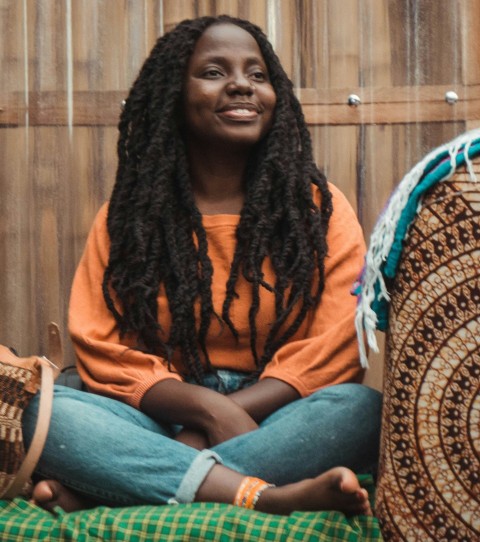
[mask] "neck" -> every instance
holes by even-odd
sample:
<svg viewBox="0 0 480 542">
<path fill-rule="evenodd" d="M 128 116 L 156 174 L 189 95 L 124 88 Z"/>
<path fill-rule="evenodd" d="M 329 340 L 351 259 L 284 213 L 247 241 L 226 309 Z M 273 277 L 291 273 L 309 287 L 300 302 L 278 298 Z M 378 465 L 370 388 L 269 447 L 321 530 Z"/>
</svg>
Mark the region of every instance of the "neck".
<svg viewBox="0 0 480 542">
<path fill-rule="evenodd" d="M 249 152 L 239 153 L 238 151 L 229 153 L 217 150 L 213 152 L 209 149 L 200 149 L 196 147 L 188 149 L 188 157 L 194 195 L 197 206 L 202 214 L 239 214 L 244 203 L 244 176 Z"/>
</svg>

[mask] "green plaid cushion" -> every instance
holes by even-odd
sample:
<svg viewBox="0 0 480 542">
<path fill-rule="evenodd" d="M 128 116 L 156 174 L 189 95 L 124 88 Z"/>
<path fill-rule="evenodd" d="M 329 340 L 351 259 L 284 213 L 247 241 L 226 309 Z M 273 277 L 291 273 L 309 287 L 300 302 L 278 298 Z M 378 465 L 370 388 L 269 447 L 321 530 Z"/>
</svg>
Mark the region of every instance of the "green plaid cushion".
<svg viewBox="0 0 480 542">
<path fill-rule="evenodd" d="M 243 509 L 230 505 L 211 503 L 199 503 L 171 506 L 143 506 L 123 508 L 100 507 L 80 512 L 65 513 L 59 509 L 56 517 L 21 498 L 13 501 L 0 501 L 0 530 L 2 542 L 35 541 L 63 542 L 68 541 L 126 541 L 130 542 L 175 541 L 257 542 L 262 541 L 289 542 L 330 541 L 367 542 L 382 541 L 377 518 L 362 516 L 346 517 L 340 512 L 296 512 L 289 516 L 271 515 Z M 372 491 L 373 485 L 370 479 L 362 485 Z"/>
</svg>

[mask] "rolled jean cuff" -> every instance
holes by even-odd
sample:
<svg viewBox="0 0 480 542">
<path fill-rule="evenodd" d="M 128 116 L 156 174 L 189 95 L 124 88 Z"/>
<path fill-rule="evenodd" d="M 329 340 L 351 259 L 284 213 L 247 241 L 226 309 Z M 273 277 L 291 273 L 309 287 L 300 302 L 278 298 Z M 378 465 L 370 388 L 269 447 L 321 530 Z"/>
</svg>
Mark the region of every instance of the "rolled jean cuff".
<svg viewBox="0 0 480 542">
<path fill-rule="evenodd" d="M 199 488 L 215 464 L 222 464 L 222 461 L 219 455 L 209 449 L 205 449 L 198 454 L 188 469 L 183 478 L 174 498 L 169 500 L 169 504 L 188 503 L 192 503 Z"/>
</svg>

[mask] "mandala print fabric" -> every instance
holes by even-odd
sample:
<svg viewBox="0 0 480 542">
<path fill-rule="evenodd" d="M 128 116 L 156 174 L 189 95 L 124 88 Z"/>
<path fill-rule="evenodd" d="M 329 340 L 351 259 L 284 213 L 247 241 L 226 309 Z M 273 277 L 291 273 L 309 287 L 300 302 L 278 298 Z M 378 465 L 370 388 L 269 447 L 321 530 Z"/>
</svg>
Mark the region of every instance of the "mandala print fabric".
<svg viewBox="0 0 480 542">
<path fill-rule="evenodd" d="M 477 157 L 472 163 L 479 182 L 474 182 L 466 168 L 459 169 L 450 179 L 437 184 L 426 194 L 421 209 L 408 230 L 396 276 L 390 288 L 391 295 L 385 371 L 381 458 L 376 508 L 385 541 L 448 541 L 467 542 L 480 541 L 480 161 Z"/>
</svg>

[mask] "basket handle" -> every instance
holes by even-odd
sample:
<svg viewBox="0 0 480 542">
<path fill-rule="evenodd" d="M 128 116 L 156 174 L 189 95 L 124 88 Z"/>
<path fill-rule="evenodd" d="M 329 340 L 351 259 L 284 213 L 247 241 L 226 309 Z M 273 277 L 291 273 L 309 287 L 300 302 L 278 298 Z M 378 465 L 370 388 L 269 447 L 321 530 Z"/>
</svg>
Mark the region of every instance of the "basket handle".
<svg viewBox="0 0 480 542">
<path fill-rule="evenodd" d="M 31 444 L 19 469 L 13 481 L 5 493 L 4 498 L 8 499 L 12 499 L 20 493 L 26 483 L 30 478 L 38 462 L 44 447 L 47 436 L 51 416 L 53 400 L 53 390 L 55 374 L 54 365 L 45 357 L 37 357 L 37 361 L 41 367 L 41 379 L 38 418 Z"/>
</svg>

